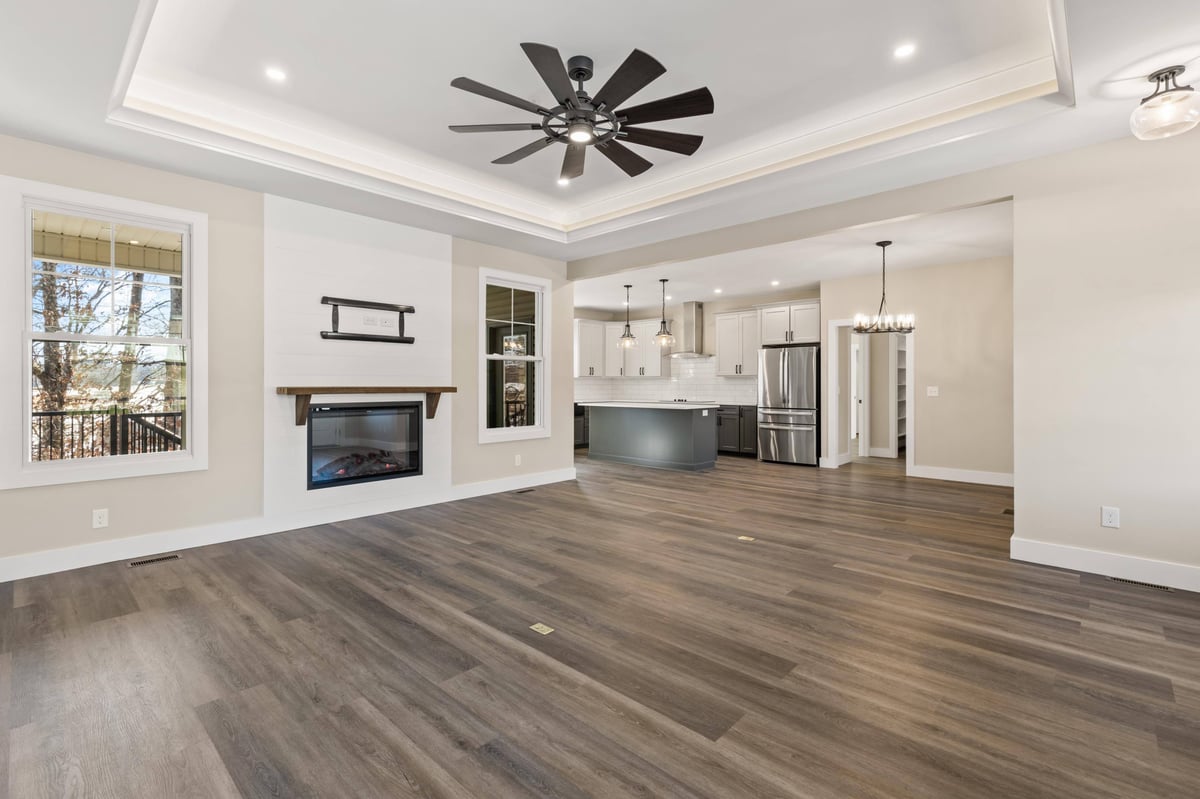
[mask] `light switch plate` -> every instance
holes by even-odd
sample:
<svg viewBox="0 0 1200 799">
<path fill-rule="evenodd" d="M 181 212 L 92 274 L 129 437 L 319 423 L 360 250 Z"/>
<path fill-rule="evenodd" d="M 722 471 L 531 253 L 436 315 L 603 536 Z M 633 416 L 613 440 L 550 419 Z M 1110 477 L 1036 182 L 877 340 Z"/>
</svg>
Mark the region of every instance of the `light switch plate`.
<svg viewBox="0 0 1200 799">
<path fill-rule="evenodd" d="M 940 391 L 938 386 L 927 386 L 927 397 L 939 397 Z"/>
</svg>

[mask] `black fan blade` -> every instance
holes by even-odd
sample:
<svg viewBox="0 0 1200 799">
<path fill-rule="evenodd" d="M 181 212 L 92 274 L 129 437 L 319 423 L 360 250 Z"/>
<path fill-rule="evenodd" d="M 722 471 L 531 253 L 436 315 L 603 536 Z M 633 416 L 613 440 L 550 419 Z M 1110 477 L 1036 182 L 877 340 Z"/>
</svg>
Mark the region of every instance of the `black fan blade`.
<svg viewBox="0 0 1200 799">
<path fill-rule="evenodd" d="M 703 140 L 702 136 L 689 134 L 632 127 L 625 127 L 620 129 L 624 140 L 630 143 L 667 150 L 690 156 L 698 149 Z"/>
<path fill-rule="evenodd" d="M 714 111 L 713 97 L 706 87 L 619 111 L 618 116 L 624 118 L 624 124 L 638 124 L 708 114 Z"/>
<path fill-rule="evenodd" d="M 551 46 L 534 43 L 522 43 L 521 47 L 555 98 L 556 104 L 577 104 L 577 96 L 558 50 Z"/>
<path fill-rule="evenodd" d="M 525 131 L 541 129 L 541 125 L 537 123 L 502 123 L 498 124 L 449 125 L 449 127 L 452 131 L 465 133 L 486 132 Z"/>
<path fill-rule="evenodd" d="M 616 108 L 664 73 L 666 69 L 654 58 L 642 51 L 635 49 L 595 95 L 593 103 L 598 106 L 602 104 L 609 109 Z"/>
<path fill-rule="evenodd" d="M 637 176 L 649 169 L 653 164 L 615 140 L 610 140 L 596 145 L 599 151 L 631 177 Z"/>
<path fill-rule="evenodd" d="M 570 142 L 567 147 L 559 180 L 570 180 L 582 176 L 584 169 L 584 163 L 587 144 Z"/>
<path fill-rule="evenodd" d="M 552 138 L 546 137 L 518 149 L 492 161 L 493 164 L 511 164 L 521 160 L 541 150 L 553 142 Z"/>
<path fill-rule="evenodd" d="M 472 93 L 541 115 L 545 115 L 549 112 L 534 103 L 503 91 L 483 84 L 466 77 L 458 77 L 451 81 L 451 86 Z"/>
</svg>

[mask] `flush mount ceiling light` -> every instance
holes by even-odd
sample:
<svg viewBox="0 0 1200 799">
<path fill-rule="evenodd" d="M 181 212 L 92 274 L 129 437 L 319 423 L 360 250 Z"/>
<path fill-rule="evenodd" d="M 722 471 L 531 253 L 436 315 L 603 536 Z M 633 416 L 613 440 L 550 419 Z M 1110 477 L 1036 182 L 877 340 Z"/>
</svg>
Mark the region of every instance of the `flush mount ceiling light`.
<svg viewBox="0 0 1200 799">
<path fill-rule="evenodd" d="M 881 274 L 881 300 L 876 314 L 872 317 L 862 314 L 856 314 L 854 318 L 853 331 L 857 333 L 911 333 L 915 328 L 915 317 L 911 314 L 893 315 L 887 311 L 886 300 L 886 248 L 894 242 L 888 241 L 878 241 L 875 246 L 880 247 L 882 263 Z"/>
<path fill-rule="evenodd" d="M 636 336 L 632 333 L 630 324 L 629 295 L 631 284 L 625 284 L 626 296 L 625 304 L 626 310 L 626 320 L 623 333 L 618 341 L 618 346 L 623 349 L 631 349 L 637 346 L 638 342 Z"/>
<path fill-rule="evenodd" d="M 265 68 L 265 74 L 267 78 L 274 82 L 279 83 L 286 81 L 287 75 L 283 69 L 276 66 L 269 66 Z"/>
<path fill-rule="evenodd" d="M 555 103 L 546 107 L 462 76 L 452 80 L 451 86 L 542 116 L 541 122 L 464 125 L 451 125 L 450 130 L 461 133 L 524 131 L 542 131 L 543 137 L 495 160 L 493 164 L 513 164 L 556 142 L 567 145 L 559 182 L 582 176 L 587 146 L 593 146 L 631 178 L 648 170 L 653 164 L 624 145 L 628 143 L 666 150 L 691 156 L 699 147 L 703 136 L 636 127 L 641 124 L 713 113 L 713 97 L 706 87 L 629 108 L 618 107 L 667 71 L 650 55 L 635 49 L 592 98 L 582 85 L 593 76 L 593 60 L 586 56 L 574 56 L 564 65 L 558 49 L 547 45 L 523 42 L 522 49 L 553 94 Z"/>
<path fill-rule="evenodd" d="M 1181 86 L 1177 85 L 1177 77 L 1186 70 L 1184 66 L 1178 65 L 1159 70 L 1150 74 L 1147 79 L 1157 85 L 1154 92 L 1141 100 L 1139 106 L 1131 113 L 1130 126 L 1133 133 L 1139 140 L 1154 140 L 1168 138 L 1188 131 L 1200 124 L 1200 95 L 1189 85 Z"/>
<path fill-rule="evenodd" d="M 668 279 L 659 279 L 662 286 L 662 314 L 660 328 L 654 339 L 660 348 L 673 346 L 675 342 L 674 336 L 671 333 L 665 315 L 665 304 L 667 297 L 665 290 Z"/>
<path fill-rule="evenodd" d="M 895 48 L 893 54 L 896 59 L 901 60 L 911 57 L 916 51 L 916 45 L 910 42 L 906 42 L 899 45 Z"/>
</svg>

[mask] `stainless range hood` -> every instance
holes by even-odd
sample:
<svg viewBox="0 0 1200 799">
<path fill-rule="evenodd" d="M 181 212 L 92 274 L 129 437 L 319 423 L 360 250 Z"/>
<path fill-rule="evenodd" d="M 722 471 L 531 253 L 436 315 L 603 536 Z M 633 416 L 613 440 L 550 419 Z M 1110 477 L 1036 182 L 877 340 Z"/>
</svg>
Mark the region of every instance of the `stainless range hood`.
<svg viewBox="0 0 1200 799">
<path fill-rule="evenodd" d="M 676 359 L 688 359 L 707 358 L 713 356 L 703 352 L 703 304 L 696 301 L 690 301 L 683 304 L 681 316 L 676 319 L 677 330 L 673 331 L 676 337 L 677 348 L 670 353 L 670 357 Z"/>
</svg>

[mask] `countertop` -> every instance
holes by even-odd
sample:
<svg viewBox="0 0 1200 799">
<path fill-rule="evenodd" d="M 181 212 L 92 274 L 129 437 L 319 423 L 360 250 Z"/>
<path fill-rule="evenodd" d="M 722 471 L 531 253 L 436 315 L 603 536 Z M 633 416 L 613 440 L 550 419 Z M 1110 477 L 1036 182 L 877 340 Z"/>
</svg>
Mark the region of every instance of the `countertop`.
<svg viewBox="0 0 1200 799">
<path fill-rule="evenodd" d="M 576 403 L 582 406 L 593 407 L 627 408 L 673 410 L 719 409 L 720 405 L 714 402 L 680 402 L 668 401 L 656 402 L 652 401 L 640 402 L 606 401 L 608 402 L 586 402 Z"/>
</svg>

